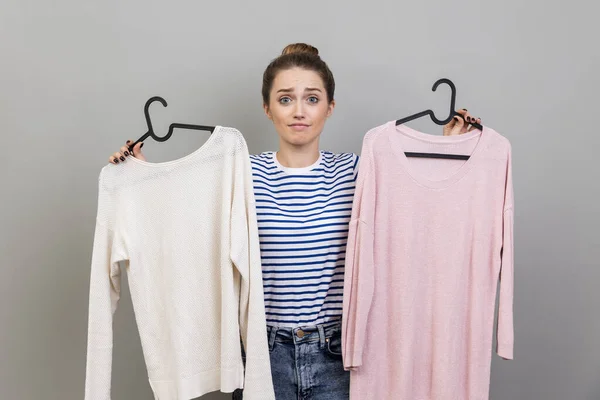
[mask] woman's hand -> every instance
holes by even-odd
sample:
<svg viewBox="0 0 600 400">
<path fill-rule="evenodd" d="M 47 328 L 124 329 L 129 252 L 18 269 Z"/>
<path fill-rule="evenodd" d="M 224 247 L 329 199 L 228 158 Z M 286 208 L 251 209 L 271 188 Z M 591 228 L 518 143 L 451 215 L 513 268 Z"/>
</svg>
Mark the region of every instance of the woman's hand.
<svg viewBox="0 0 600 400">
<path fill-rule="evenodd" d="M 109 157 L 109 162 L 114 164 L 118 164 L 125 161 L 128 156 L 132 155 L 128 148 L 132 140 L 127 140 L 126 145 L 121 147 L 120 151 L 115 153 Z M 145 143 L 141 142 L 134 146 L 133 151 L 133 156 L 138 159 L 145 161 L 147 160 L 141 151 L 141 147 Z"/>
<path fill-rule="evenodd" d="M 443 127 L 443 135 L 448 136 L 459 135 L 470 131 L 476 128 L 470 124 L 473 123 L 481 124 L 481 119 L 479 118 L 473 117 L 468 113 L 466 109 L 462 109 L 456 112 L 464 117 L 462 118 L 456 116 L 447 124 Z"/>
</svg>

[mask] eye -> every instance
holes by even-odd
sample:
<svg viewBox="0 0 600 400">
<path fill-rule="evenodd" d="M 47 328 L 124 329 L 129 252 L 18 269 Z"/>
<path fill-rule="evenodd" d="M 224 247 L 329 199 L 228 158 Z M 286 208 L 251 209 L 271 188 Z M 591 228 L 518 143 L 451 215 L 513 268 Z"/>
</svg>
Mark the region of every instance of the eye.
<svg viewBox="0 0 600 400">
<path fill-rule="evenodd" d="M 315 104 L 319 102 L 319 101 L 318 97 L 314 96 L 310 96 L 308 99 L 309 103 L 311 103 Z"/>
<path fill-rule="evenodd" d="M 291 100 L 290 98 L 286 96 L 287 97 L 283 97 L 279 99 L 279 102 L 282 104 L 287 104 L 292 101 Z"/>
</svg>

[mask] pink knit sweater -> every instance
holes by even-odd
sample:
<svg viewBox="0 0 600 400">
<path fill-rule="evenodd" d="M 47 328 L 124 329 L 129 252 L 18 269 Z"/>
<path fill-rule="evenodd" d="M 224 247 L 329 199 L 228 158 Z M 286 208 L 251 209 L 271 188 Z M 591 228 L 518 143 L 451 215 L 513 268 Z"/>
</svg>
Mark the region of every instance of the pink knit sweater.
<svg viewBox="0 0 600 400">
<path fill-rule="evenodd" d="M 351 399 L 438 400 L 477 400 L 488 399 L 496 291 L 500 279 L 496 353 L 507 360 L 513 358 L 513 199 L 510 142 L 488 127 L 458 136 L 429 135 L 391 121 L 368 132 L 364 139 L 347 247 L 343 315 L 343 349 L 344 367 L 351 372 Z M 406 158 L 404 151 L 471 154 L 468 161 L 433 159 Z"/>
</svg>

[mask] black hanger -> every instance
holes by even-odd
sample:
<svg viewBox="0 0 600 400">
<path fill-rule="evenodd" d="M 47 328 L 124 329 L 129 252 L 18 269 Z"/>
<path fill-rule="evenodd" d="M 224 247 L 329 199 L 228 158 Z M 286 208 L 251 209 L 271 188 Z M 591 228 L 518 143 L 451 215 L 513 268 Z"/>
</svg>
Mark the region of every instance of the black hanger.
<svg viewBox="0 0 600 400">
<path fill-rule="evenodd" d="M 129 151 L 133 153 L 133 148 L 137 143 L 142 142 L 148 137 L 150 136 L 157 141 L 162 142 L 168 140 L 171 136 L 175 128 L 189 129 L 209 131 L 213 133 L 215 129 L 215 126 L 192 125 L 190 124 L 174 123 L 170 124 L 168 132 L 165 136 L 161 137 L 157 136 L 154 131 L 150 118 L 149 113 L 149 107 L 153 102 L 158 101 L 165 107 L 167 106 L 167 103 L 162 97 L 156 96 L 149 99 L 146 103 L 144 107 L 144 113 L 148 128 L 148 132 L 147 132 L 137 140 L 128 147 Z"/>
<path fill-rule="evenodd" d="M 454 110 L 456 98 L 456 88 L 454 84 L 450 79 L 442 78 L 435 82 L 431 91 L 436 91 L 436 90 L 440 84 L 444 83 L 449 85 L 451 89 L 450 115 L 444 120 L 440 120 L 436 118 L 432 110 L 429 109 L 398 120 L 396 122 L 396 126 L 403 124 L 409 121 L 429 115 L 433 122 L 439 125 L 445 125 L 451 121 L 454 116 L 457 116 L 464 120 L 463 116 Z M 470 156 L 466 155 L 447 154 L 437 153 L 429 153 L 405 152 L 406 157 L 433 158 L 451 159 L 464 160 L 468 160 Z M 479 130 L 483 129 L 482 125 L 475 123 L 469 123 Z"/>
</svg>

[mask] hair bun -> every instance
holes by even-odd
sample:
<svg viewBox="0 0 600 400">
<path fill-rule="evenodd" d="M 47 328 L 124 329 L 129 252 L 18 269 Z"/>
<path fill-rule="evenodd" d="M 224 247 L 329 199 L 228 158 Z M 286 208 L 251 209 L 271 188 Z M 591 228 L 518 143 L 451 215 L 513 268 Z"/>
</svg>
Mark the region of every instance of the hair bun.
<svg viewBox="0 0 600 400">
<path fill-rule="evenodd" d="M 295 44 L 290 44 L 285 47 L 282 52 L 282 55 L 294 54 L 295 53 L 307 53 L 318 56 L 319 52 L 317 48 L 311 45 L 303 43 L 293 43 Z"/>
</svg>

